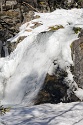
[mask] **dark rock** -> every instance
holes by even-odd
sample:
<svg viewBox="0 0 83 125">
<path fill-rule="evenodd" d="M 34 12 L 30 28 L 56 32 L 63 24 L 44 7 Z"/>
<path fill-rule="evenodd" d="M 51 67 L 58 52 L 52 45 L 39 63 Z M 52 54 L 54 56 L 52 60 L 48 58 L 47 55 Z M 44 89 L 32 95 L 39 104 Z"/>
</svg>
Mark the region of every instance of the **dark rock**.
<svg viewBox="0 0 83 125">
<path fill-rule="evenodd" d="M 79 87 L 83 88 L 83 29 L 79 35 L 80 38 L 72 43 L 72 56 L 74 63 L 74 68 L 73 75 L 74 73 L 74 78 Z"/>
<path fill-rule="evenodd" d="M 83 37 L 83 31 L 82 29 L 78 36 L 79 37 Z"/>
<path fill-rule="evenodd" d="M 64 83 L 64 78 L 67 77 L 67 73 L 59 68 L 58 68 L 55 75 L 51 76 L 50 76 L 48 73 L 46 77 L 43 85 L 42 88 L 38 94 L 37 98 L 36 96 L 35 104 L 48 103 L 58 103 L 62 102 L 66 103 L 67 101 L 67 103 L 70 102 L 79 101 L 79 100 L 71 90 L 71 93 L 68 94 L 68 91 L 70 91 L 68 86 L 65 84 Z"/>
</svg>

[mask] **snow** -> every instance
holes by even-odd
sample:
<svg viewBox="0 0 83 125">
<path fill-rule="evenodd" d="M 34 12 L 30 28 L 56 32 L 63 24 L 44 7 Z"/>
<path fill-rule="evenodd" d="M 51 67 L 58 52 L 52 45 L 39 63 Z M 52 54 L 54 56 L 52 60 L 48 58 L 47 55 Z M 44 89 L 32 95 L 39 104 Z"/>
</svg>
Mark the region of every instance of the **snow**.
<svg viewBox="0 0 83 125">
<path fill-rule="evenodd" d="M 0 125 L 4 125 L 4 124 L 9 125 L 83 125 L 83 102 L 76 102 L 74 103 L 68 103 L 64 104 L 66 103 L 52 104 L 44 104 L 28 107 L 17 106 L 13 106 L 10 111 L 11 112 L 8 112 L 0 118 L 1 123 L 5 123 Z"/>
<path fill-rule="evenodd" d="M 83 9 L 75 9 L 69 10 L 59 9 L 61 10 L 57 9 L 56 11 L 49 13 L 35 13 L 35 16 L 38 15 L 40 16 L 40 18 L 32 20 L 31 21 L 24 24 L 20 27 L 20 31 L 15 37 L 8 40 L 9 41 L 14 42 L 21 36 L 27 36 L 31 34 L 37 34 L 41 32 L 47 31 L 50 29 L 47 29 L 51 26 L 57 25 L 61 25 L 64 26 L 64 27 L 69 25 L 70 23 L 70 27 L 77 26 L 75 27 L 79 26 L 83 28 Z M 42 24 L 44 24 L 34 29 L 31 28 L 31 25 L 32 27 L 34 22 L 37 22 Z M 33 31 L 29 32 L 27 31 L 27 29 L 31 29 Z"/>
<path fill-rule="evenodd" d="M 82 114 L 83 107 L 83 103 L 80 102 L 64 104 L 62 103 L 54 105 L 50 104 L 45 104 L 37 106 L 31 106 L 34 105 L 34 100 L 37 94 L 41 88 L 47 73 L 51 74 L 50 75 L 54 74 L 55 71 L 58 66 L 62 69 L 66 71 L 69 75 L 65 78 L 65 82 L 76 95 L 78 97 L 82 100 L 83 100 L 83 89 L 79 88 L 73 79 L 73 76 L 70 70 L 70 65 L 74 65 L 71 56 L 71 47 L 70 49 L 71 44 L 74 40 L 78 39 L 78 34 L 77 34 L 73 31 L 73 27 L 79 27 L 83 28 L 83 9 L 74 9 L 70 10 L 58 9 L 57 10 L 51 13 L 35 13 L 35 15 L 39 15 L 41 17 L 40 18 L 32 20 L 31 21 L 24 24 L 20 27 L 20 32 L 14 37 L 8 40 L 9 41 L 13 42 L 17 41 L 20 36 L 26 36 L 26 37 L 22 42 L 18 44 L 15 50 L 11 54 L 11 55 L 4 58 L 0 58 L 0 96 L 1 104 L 7 105 L 6 104 L 11 106 L 11 111 L 6 114 L 0 118 L 1 122 L 1 125 L 5 124 L 12 125 L 45 125 L 82 125 L 83 123 L 83 112 Z M 50 31 L 49 27 L 57 27 L 57 25 L 59 26 L 63 26 L 63 28 L 61 28 L 55 31 Z M 33 29 L 31 26 L 35 25 L 34 22 L 40 23 L 43 24 Z M 56 65 L 52 65 L 55 60 Z"/>
<path fill-rule="evenodd" d="M 0 93 L 1 103 L 4 104 L 17 104 L 21 103 L 26 105 L 33 105 L 33 101 L 41 88 L 45 78 L 46 74 L 49 73 L 50 75 L 53 74 L 59 64 L 59 67 L 67 72 L 68 74 L 67 78 L 65 78 L 66 83 L 74 92 L 75 88 L 74 90 L 75 87 L 79 92 L 77 84 L 74 82 L 72 73 L 71 72 L 69 66 L 74 64 L 73 63 L 71 56 L 71 51 L 70 46 L 73 41 L 77 39 L 78 39 L 78 34 L 74 34 L 73 27 L 81 25 L 79 26 L 83 29 L 83 9 L 76 9 L 68 10 L 60 9 L 62 10 L 57 9 L 57 10 L 51 13 L 35 13 L 35 15 L 39 15 L 41 17 L 40 18 L 32 20 L 31 21 L 24 24 L 20 27 L 20 31 L 15 37 L 10 39 L 12 41 L 10 42 L 14 42 L 21 36 L 26 36 L 26 37 L 22 42 L 17 45 L 17 47 L 14 52 L 11 53 L 11 55 L 6 57 L 2 59 L 0 59 Z M 55 31 L 49 31 L 49 27 L 53 27 L 51 26 L 63 26 L 63 28 L 61 28 Z M 36 24 L 33 23 L 35 22 L 43 24 L 33 29 L 30 27 Z M 56 60 L 57 64 L 56 66 L 52 65 L 54 60 Z M 32 29 L 29 31 L 28 33 L 28 29 Z M 46 33 L 44 32 L 47 31 Z M 77 93 L 76 91 L 75 94 Z"/>
<path fill-rule="evenodd" d="M 75 91 L 76 96 L 82 101 L 83 99 L 83 89 L 79 88 L 78 87 L 78 91 Z"/>
</svg>

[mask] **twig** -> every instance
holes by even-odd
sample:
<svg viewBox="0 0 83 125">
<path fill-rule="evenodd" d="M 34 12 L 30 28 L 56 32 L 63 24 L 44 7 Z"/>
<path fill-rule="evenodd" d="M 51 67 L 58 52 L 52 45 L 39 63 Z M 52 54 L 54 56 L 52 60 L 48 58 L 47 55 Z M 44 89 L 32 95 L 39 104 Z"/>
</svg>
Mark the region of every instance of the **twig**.
<svg viewBox="0 0 83 125">
<path fill-rule="evenodd" d="M 39 13 L 41 13 L 39 11 L 29 4 L 25 2 L 22 3 L 26 4 L 33 9 Z"/>
</svg>

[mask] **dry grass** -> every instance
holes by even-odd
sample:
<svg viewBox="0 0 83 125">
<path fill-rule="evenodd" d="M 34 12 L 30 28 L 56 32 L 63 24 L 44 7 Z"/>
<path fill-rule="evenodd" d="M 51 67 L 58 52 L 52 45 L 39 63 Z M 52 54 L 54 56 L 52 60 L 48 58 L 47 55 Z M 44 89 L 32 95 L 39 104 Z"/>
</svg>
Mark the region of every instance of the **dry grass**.
<svg viewBox="0 0 83 125">
<path fill-rule="evenodd" d="M 51 31 L 56 31 L 60 29 L 65 28 L 61 25 L 54 25 L 56 26 L 51 26 L 48 28 L 50 32 Z"/>
</svg>

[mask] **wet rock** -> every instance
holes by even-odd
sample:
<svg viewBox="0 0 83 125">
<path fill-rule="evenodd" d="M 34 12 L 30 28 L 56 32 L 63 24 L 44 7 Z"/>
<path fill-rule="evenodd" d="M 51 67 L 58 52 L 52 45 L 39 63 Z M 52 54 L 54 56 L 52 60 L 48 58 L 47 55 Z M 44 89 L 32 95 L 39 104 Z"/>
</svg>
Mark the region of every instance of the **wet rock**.
<svg viewBox="0 0 83 125">
<path fill-rule="evenodd" d="M 11 41 L 7 42 L 7 45 L 5 45 L 9 48 L 8 49 L 9 54 L 14 51 L 18 44 L 19 43 L 24 39 L 26 38 L 26 36 L 22 36 L 18 38 L 17 41 L 13 42 L 9 42 Z"/>
<path fill-rule="evenodd" d="M 2 42 L 6 42 L 7 40 L 8 39 L 16 35 L 19 31 L 18 29 L 20 28 L 17 28 L 21 25 L 19 25 L 19 21 L 17 24 L 17 20 L 19 13 L 15 11 L 9 10 L 8 11 L 4 11 L 2 15 L 0 17 L 0 40 L 1 38 Z"/>
</svg>

